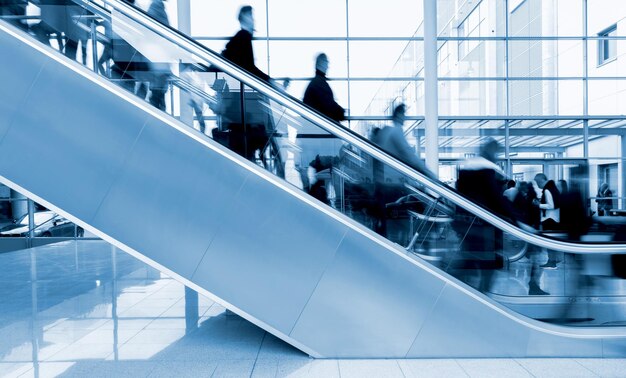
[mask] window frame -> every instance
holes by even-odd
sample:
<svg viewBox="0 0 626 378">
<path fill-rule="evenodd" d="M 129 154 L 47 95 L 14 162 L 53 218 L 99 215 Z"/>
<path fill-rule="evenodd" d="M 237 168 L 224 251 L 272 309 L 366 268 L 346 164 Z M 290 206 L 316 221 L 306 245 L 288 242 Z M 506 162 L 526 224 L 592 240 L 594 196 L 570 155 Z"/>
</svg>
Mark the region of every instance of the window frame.
<svg viewBox="0 0 626 378">
<path fill-rule="evenodd" d="M 602 39 L 598 39 L 597 58 L 597 67 L 599 67 L 614 61 L 617 59 L 617 45 L 616 40 L 612 39 L 611 38 L 616 36 L 617 30 L 617 24 L 614 24 L 609 27 L 598 33 L 597 36 Z M 605 58 L 607 51 L 612 54 Z M 607 37 L 605 40 L 601 37 Z"/>
</svg>

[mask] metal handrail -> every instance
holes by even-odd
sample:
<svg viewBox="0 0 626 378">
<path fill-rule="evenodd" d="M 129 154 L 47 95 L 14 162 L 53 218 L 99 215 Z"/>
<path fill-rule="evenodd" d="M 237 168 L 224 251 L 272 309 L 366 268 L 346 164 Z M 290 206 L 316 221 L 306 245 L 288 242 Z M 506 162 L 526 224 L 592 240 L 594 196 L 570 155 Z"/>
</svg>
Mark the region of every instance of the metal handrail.
<svg viewBox="0 0 626 378">
<path fill-rule="evenodd" d="M 343 127 L 304 105 L 298 100 L 282 92 L 223 58 L 218 54 L 174 29 L 159 23 L 144 12 L 119 0 L 109 0 L 107 4 L 126 16 L 141 23 L 145 27 L 168 41 L 189 52 L 261 93 L 268 98 L 288 108 L 328 132 L 336 135 L 345 141 L 355 146 L 371 156 L 419 183 L 430 190 L 503 231 L 529 243 L 545 248 L 571 253 L 583 254 L 596 253 L 626 253 L 626 244 L 612 244 L 608 243 L 594 244 L 553 240 L 522 229 L 497 216 L 480 206 L 468 200 L 454 190 L 441 183 L 432 181 L 423 174 L 414 170 L 407 165 L 394 159 L 393 157 L 354 132 Z"/>
</svg>

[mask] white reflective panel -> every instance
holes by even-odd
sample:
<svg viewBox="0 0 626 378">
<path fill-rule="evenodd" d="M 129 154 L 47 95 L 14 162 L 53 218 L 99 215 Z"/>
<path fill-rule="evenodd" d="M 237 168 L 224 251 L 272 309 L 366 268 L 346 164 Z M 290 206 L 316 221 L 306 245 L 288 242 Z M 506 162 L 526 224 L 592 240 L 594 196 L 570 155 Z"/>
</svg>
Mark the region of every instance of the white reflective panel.
<svg viewBox="0 0 626 378">
<path fill-rule="evenodd" d="M 398 0 L 372 1 L 352 0 L 348 2 L 349 31 L 351 37 L 412 37 L 423 21 L 423 0 Z"/>
<path fill-rule="evenodd" d="M 317 286 L 291 335 L 316 349 L 338 357 L 374 357 L 376 348 L 383 347 L 389 357 L 404 358 L 443 287 L 444 282 L 438 278 L 429 274 L 418 274 L 421 268 L 392 251 L 381 248 L 370 248 L 372 240 L 352 229 L 342 241 L 336 256 Z"/>
<path fill-rule="evenodd" d="M 15 112 L 23 107 L 23 101 L 43 65 L 47 62 L 44 55 L 32 54 L 29 47 L 25 45 L 4 33 L 0 33 L 0 43 L 3 51 L 11 51 L 10 57 L 6 55 L 2 62 L 3 66 L 0 72 L 0 95 L 3 100 L 0 103 L 0 137 L 3 137 L 7 131 L 13 119 Z"/>
<path fill-rule="evenodd" d="M 505 105 L 506 93 L 504 81 L 461 81 L 451 80 L 451 81 L 439 81 L 439 111 L 440 115 L 456 115 L 479 116 L 496 115 L 505 113 Z"/>
<path fill-rule="evenodd" d="M 506 47 L 504 41 L 496 41 L 457 40 L 440 43 L 438 51 L 438 72 L 440 77 L 505 77 L 505 55 Z"/>
<path fill-rule="evenodd" d="M 578 115 L 582 114 L 583 108 L 583 88 L 582 81 L 576 80 L 533 80 L 531 81 L 519 80 L 509 82 L 510 108 L 510 114 L 515 115 Z"/>
<path fill-rule="evenodd" d="M 270 41 L 270 64 L 272 76 L 283 77 L 313 77 L 315 74 L 315 62 L 316 58 L 319 53 L 325 53 L 329 59 L 328 77 L 347 77 L 347 46 L 346 41 Z"/>
<path fill-rule="evenodd" d="M 583 30 L 583 0 L 526 0 L 517 7 L 509 11 L 509 35 L 514 36 L 582 36 Z M 500 2 L 505 0 L 496 0 Z"/>
<path fill-rule="evenodd" d="M 472 357 L 485 357 L 497 355 L 501 356 L 518 357 L 525 356 L 528 344 L 529 330 L 519 325 L 510 318 L 491 310 L 488 306 L 472 298 L 461 290 L 451 285 L 447 284 L 440 293 L 411 348 L 406 357 L 430 357 L 445 354 L 452 357 L 468 354 Z M 467 337 L 473 333 L 480 328 L 481 338 Z M 451 316 L 456 314 L 461 316 Z"/>
<path fill-rule="evenodd" d="M 619 0 L 587 0 L 588 14 L 588 36 L 595 36 L 611 26 L 623 20 L 626 15 L 626 2 Z M 618 27 L 618 35 L 624 35 L 624 29 Z"/>
<path fill-rule="evenodd" d="M 350 77 L 371 77 L 384 78 L 390 76 L 398 76 L 402 73 L 400 69 L 395 73 L 393 69 L 396 65 L 409 42 L 387 41 L 366 42 L 360 41 L 351 41 L 349 46 L 350 50 Z M 405 64 L 410 65 L 416 66 L 415 62 L 408 62 Z"/>
<path fill-rule="evenodd" d="M 250 178 L 232 201 L 232 208 L 223 218 L 224 225 L 216 236 L 194 275 L 192 280 L 221 298 L 246 311 L 285 334 L 290 332 L 328 265 L 332 262 L 347 228 L 324 213 L 306 204 L 259 177 L 255 176 Z"/>
<path fill-rule="evenodd" d="M 266 7 L 266 0 L 253 0 L 242 2 L 214 0 L 190 0 L 191 4 L 191 35 L 196 36 L 229 37 L 235 34 L 240 28 L 238 20 L 239 9 L 244 5 L 249 5 L 253 7 L 255 23 L 255 36 L 267 36 Z"/>
<path fill-rule="evenodd" d="M 334 0 L 299 1 L 287 0 L 269 0 L 269 15 L 270 35 L 274 37 L 339 37 L 346 36 L 346 2 Z"/>
<path fill-rule="evenodd" d="M 590 115 L 624 114 L 624 106 L 626 98 L 626 77 L 622 80 L 589 80 L 588 92 L 589 110 Z M 620 156 L 620 154 L 614 156 Z"/>
<path fill-rule="evenodd" d="M 40 72 L 27 97 L 18 109 L 19 113 L 14 118 L 12 127 L 2 141 L 0 168 L 7 179 L 17 182 L 28 190 L 45 183 L 37 193 L 54 203 L 70 200 L 63 209 L 84 220 L 90 220 L 120 169 L 147 118 L 145 113 L 137 111 L 135 106 L 114 95 L 48 57 L 48 62 Z M 79 176 L 59 179 L 59 172 L 80 172 Z M 42 54 L 31 49 L 30 54 L 36 62 Z M 67 187 L 81 188 L 78 192 L 71 194 Z M 26 164 L 33 164 L 33 169 L 23 169 Z M 22 59 L 27 62 L 31 57 L 24 55 Z M 28 153 L 24 153 L 25 142 L 28 147 Z M 38 68 L 25 63 L 24 67 Z"/>
<path fill-rule="evenodd" d="M 412 82 L 402 81 L 385 82 L 381 81 L 352 81 L 350 84 L 350 102 L 351 114 L 356 116 L 369 115 L 391 115 L 391 110 L 387 109 L 393 101 L 405 101 L 410 109 L 415 108 L 414 103 L 410 101 L 412 93 L 409 93 L 414 87 L 410 85 Z"/>
<path fill-rule="evenodd" d="M 132 154 L 125 164 L 124 170 L 110 190 L 93 222 L 94 228 L 107 229 L 107 233 L 118 240 L 125 240 L 128 245 L 186 278 L 191 276 L 221 225 L 221 219 L 230 211 L 233 199 L 245 180 L 246 172 L 242 169 L 228 169 L 233 163 L 163 123 L 155 120 L 147 125 L 137 142 Z M 130 229 L 126 224 L 135 224 L 135 230 Z M 210 190 L 215 183 L 221 184 Z M 140 235 L 151 235 L 148 239 Z"/>
</svg>

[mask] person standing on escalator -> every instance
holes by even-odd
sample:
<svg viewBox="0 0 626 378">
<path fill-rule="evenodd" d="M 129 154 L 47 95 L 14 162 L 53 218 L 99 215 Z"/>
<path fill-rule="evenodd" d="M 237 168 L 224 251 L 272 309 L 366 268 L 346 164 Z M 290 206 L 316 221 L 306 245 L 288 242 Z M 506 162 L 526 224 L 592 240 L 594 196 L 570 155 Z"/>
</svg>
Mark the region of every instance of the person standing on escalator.
<svg viewBox="0 0 626 378">
<path fill-rule="evenodd" d="M 163 111 L 166 110 L 165 96 L 168 85 L 168 79 L 170 75 L 169 63 L 165 62 L 152 62 L 150 65 L 151 74 L 150 87 L 150 95 L 149 102 L 154 106 Z M 166 0 L 152 0 L 152 1 L 148 10 L 148 15 L 163 24 L 169 26 L 169 21 L 164 2 Z"/>
<path fill-rule="evenodd" d="M 333 93 L 327 81 L 326 74 L 329 64 L 328 58 L 325 53 L 320 53 L 316 58 L 316 69 L 315 76 L 311 81 L 307 87 L 304 96 L 303 103 L 317 110 L 331 119 L 337 122 L 345 120 L 345 111 L 334 99 Z"/>
<path fill-rule="evenodd" d="M 252 6 L 246 5 L 241 7 L 238 15 L 238 19 L 241 29 L 230 39 L 222 53 L 222 56 L 239 66 L 260 79 L 269 83 L 271 80 L 269 76 L 256 67 L 255 62 L 252 44 L 255 23 L 254 19 Z"/>
<path fill-rule="evenodd" d="M 461 251 L 458 259 L 451 264 L 461 279 L 467 282 L 474 282 L 477 270 L 478 282 L 475 287 L 482 292 L 490 291 L 495 270 L 503 267 L 503 257 L 501 253 L 503 244 L 503 238 L 502 231 L 483 220 L 457 207 L 457 212 L 454 223 L 454 227 L 461 239 Z M 503 184 L 505 180 L 505 174 L 496 163 L 496 159 L 500 146 L 496 140 L 490 139 L 480 147 L 479 156 L 468 160 L 460 169 L 456 186 L 458 191 L 476 204 L 507 220 L 511 221 L 515 219 L 512 204 L 503 195 Z"/>
<path fill-rule="evenodd" d="M 229 133 L 228 140 L 228 148 L 254 162 L 258 150 L 261 158 L 265 147 L 267 146 L 274 127 L 271 117 L 263 114 L 266 110 L 262 104 L 267 101 L 257 92 L 233 92 L 231 103 L 233 119 L 228 124 Z M 238 18 L 241 28 L 228 42 L 222 52 L 222 56 L 259 79 L 268 83 L 277 89 L 282 91 L 269 76 L 256 67 L 252 43 L 255 23 L 252 6 L 246 5 L 240 8 Z M 246 118 L 242 120 L 241 101 L 244 93 L 247 97 L 244 103 L 246 110 L 245 114 Z M 239 90 L 245 90 L 242 86 Z"/>
</svg>

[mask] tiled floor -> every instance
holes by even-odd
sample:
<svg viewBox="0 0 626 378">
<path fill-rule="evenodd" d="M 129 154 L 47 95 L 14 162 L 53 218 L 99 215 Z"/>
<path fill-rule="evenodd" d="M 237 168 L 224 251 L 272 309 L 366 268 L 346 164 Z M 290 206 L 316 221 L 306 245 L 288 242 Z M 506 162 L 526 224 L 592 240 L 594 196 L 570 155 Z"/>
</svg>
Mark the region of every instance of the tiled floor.
<svg viewBox="0 0 626 378">
<path fill-rule="evenodd" d="M 626 376 L 626 360 L 570 359 L 510 359 L 368 360 L 314 360 L 241 318 L 226 313 L 223 307 L 201 296 L 197 297 L 198 306 L 194 306 L 195 294 L 176 282 L 102 241 L 70 242 L 0 255 L 0 376 L 13 377 L 208 377 L 470 377 L 622 377 Z"/>
</svg>

